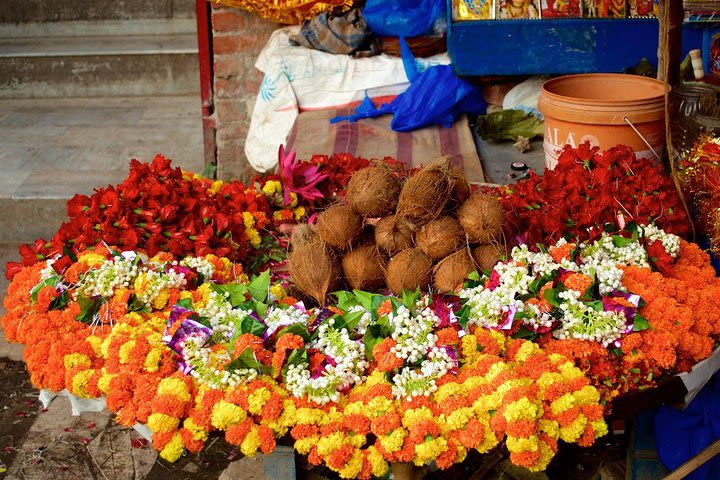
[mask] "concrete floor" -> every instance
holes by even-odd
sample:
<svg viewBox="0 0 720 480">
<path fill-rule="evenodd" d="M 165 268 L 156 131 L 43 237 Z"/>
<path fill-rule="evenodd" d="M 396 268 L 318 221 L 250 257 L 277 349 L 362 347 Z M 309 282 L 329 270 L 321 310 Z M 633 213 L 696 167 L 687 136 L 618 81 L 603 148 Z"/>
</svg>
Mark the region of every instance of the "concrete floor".
<svg viewBox="0 0 720 480">
<path fill-rule="evenodd" d="M 203 171 L 201 108 L 199 95 L 188 96 L 173 96 L 101 98 L 23 99 L 0 100 L 0 199 L 70 198 L 76 193 L 90 193 L 96 187 L 119 183 L 127 174 L 129 160 L 134 157 L 149 162 L 157 152 L 173 159 L 174 165 L 193 171 Z"/>
</svg>

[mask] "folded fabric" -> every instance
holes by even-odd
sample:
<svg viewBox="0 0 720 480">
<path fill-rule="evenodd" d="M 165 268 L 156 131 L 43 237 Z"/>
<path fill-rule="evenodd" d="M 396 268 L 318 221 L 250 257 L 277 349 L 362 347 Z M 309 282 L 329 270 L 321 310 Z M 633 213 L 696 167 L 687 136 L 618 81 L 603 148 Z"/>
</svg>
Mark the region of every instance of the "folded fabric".
<svg viewBox="0 0 720 480">
<path fill-rule="evenodd" d="M 353 9 L 343 15 L 331 16 L 327 13 L 323 13 L 310 20 L 306 20 L 302 25 L 299 33 L 290 37 L 291 44 L 298 45 L 329 53 L 340 54 L 350 54 L 358 56 L 372 56 L 380 53 L 379 42 L 363 17 L 359 9 Z"/>
</svg>

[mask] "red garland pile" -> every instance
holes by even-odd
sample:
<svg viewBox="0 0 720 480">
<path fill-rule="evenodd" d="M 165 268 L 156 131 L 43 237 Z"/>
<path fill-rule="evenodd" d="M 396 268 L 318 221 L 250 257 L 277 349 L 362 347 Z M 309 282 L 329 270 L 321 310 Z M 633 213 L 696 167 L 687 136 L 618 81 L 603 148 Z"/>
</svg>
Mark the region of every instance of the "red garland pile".
<svg viewBox="0 0 720 480">
<path fill-rule="evenodd" d="M 251 212 L 255 230 L 261 231 L 269 224 L 270 208 L 266 198 L 262 193 L 237 181 L 222 183 L 183 173 L 180 168 L 172 168 L 170 160 L 158 154 L 150 164 L 131 160 L 129 176 L 119 185 L 97 189 L 92 196 L 76 195 L 67 203 L 68 219 L 51 240 L 38 239 L 33 246 L 25 245 L 21 247 L 22 265 L 31 265 L 45 258 L 79 251 L 102 242 L 128 250 L 142 249 L 150 255 L 165 251 L 177 256 L 192 254 L 200 256 L 210 254 L 227 257 L 236 262 L 245 261 L 252 250 L 246 232 L 244 212 Z M 6 274 L 10 279 L 22 266 L 17 263 L 9 263 Z"/>
<path fill-rule="evenodd" d="M 506 216 L 506 233 L 511 244 L 552 243 L 563 237 L 568 236 L 581 240 L 588 239 L 607 223 L 615 223 L 619 214 L 627 221 L 645 224 L 652 222 L 667 232 L 685 237 L 689 230 L 688 220 L 672 180 L 664 172 L 661 167 L 646 159 L 639 159 L 628 146 L 616 146 L 600 154 L 597 147 L 591 147 L 586 143 L 574 149 L 568 146 L 564 149 L 554 170 L 546 170 L 542 177 L 531 172 L 530 178 L 505 188 L 501 200 Z"/>
</svg>

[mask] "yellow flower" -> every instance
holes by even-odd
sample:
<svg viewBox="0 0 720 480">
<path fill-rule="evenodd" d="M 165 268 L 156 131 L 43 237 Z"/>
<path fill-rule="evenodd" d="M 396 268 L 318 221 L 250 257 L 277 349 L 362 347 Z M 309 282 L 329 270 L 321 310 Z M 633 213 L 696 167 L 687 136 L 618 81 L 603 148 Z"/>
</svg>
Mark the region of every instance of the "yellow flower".
<svg viewBox="0 0 720 480">
<path fill-rule="evenodd" d="M 295 450 L 299 453 L 303 455 L 307 455 L 313 447 L 317 444 L 319 440 L 319 436 L 313 435 L 297 440 L 294 445 Z"/>
<path fill-rule="evenodd" d="M 289 206 L 293 208 L 297 206 L 298 202 L 298 197 L 296 193 L 294 192 L 290 192 L 291 202 Z"/>
<path fill-rule="evenodd" d="M 299 207 L 298 207 L 293 210 L 296 222 L 300 220 L 306 215 L 306 211 L 305 207 L 301 206 Z"/>
<path fill-rule="evenodd" d="M 560 373 L 554 372 L 544 372 L 536 382 L 539 387 L 543 392 L 552 385 L 556 383 L 564 381 L 564 377 Z"/>
<path fill-rule="evenodd" d="M 533 342 L 523 341 L 522 345 L 518 350 L 515 356 L 515 361 L 523 363 L 527 361 L 530 356 L 540 351 L 539 345 Z"/>
<path fill-rule="evenodd" d="M 79 367 L 86 368 L 84 369 L 90 368 L 91 362 L 87 355 L 79 353 L 72 353 L 64 356 L 63 360 L 65 368 L 68 369 Z"/>
<path fill-rule="evenodd" d="M 550 405 L 552 413 L 556 415 L 566 411 L 574 406 L 575 406 L 575 397 L 570 393 L 566 393 L 551 403 Z"/>
<path fill-rule="evenodd" d="M 368 460 L 372 468 L 372 474 L 376 477 L 382 477 L 386 475 L 389 468 L 388 464 L 383 457 L 378 451 L 374 445 L 367 448 Z"/>
<path fill-rule="evenodd" d="M 183 425 L 191 434 L 193 439 L 197 441 L 203 441 L 207 440 L 208 436 L 208 432 L 202 427 L 196 424 L 192 418 L 185 418 Z"/>
<path fill-rule="evenodd" d="M 81 398 L 93 398 L 93 396 L 88 392 L 87 387 L 90 379 L 95 372 L 95 370 L 89 369 L 77 373 L 72 379 L 72 393 L 77 396 Z"/>
<path fill-rule="evenodd" d="M 214 405 L 211 414 L 211 422 L 214 427 L 221 430 L 226 430 L 232 426 L 236 425 L 244 420 L 247 416 L 246 412 L 240 407 L 231 403 L 223 401 L 220 401 Z"/>
<path fill-rule="evenodd" d="M 559 425 L 557 421 L 544 419 L 539 419 L 539 429 L 544 432 L 553 439 L 556 440 L 559 438 L 560 433 L 559 429 Z"/>
<path fill-rule="evenodd" d="M 119 358 L 121 364 L 125 364 L 130 361 L 132 352 L 136 345 L 135 339 L 130 341 L 126 342 L 120 347 L 118 352 Z"/>
<path fill-rule="evenodd" d="M 223 185 L 223 181 L 213 181 L 212 185 L 208 188 L 207 192 L 209 196 L 213 196 L 216 195 Z"/>
<path fill-rule="evenodd" d="M 171 395 L 175 396 L 180 400 L 184 402 L 188 402 L 192 399 L 186 383 L 179 379 L 174 377 L 168 377 L 170 378 L 165 378 L 160 381 L 157 391 L 159 395 Z"/>
<path fill-rule="evenodd" d="M 535 472 L 544 471 L 554 456 L 554 453 L 550 447 L 544 442 L 540 442 L 539 446 L 540 450 L 540 457 L 537 464 L 533 466 L 526 466 L 530 471 Z"/>
<path fill-rule="evenodd" d="M 534 420 L 540 417 L 542 414 L 541 408 L 536 404 L 530 401 L 526 396 L 516 401 L 512 402 L 506 406 L 503 415 L 507 422 L 513 422 L 521 420 Z"/>
<path fill-rule="evenodd" d="M 435 459 L 448 449 L 447 442 L 442 436 L 434 439 L 426 441 L 415 446 L 415 457 L 413 461 L 417 466 L 421 466 Z"/>
<path fill-rule="evenodd" d="M 162 288 L 153 302 L 153 308 L 157 310 L 162 310 L 166 305 L 169 299 L 169 288 Z"/>
<path fill-rule="evenodd" d="M 337 410 L 334 406 L 329 411 L 320 417 L 319 423 L 321 426 L 336 422 L 342 421 L 344 416 L 342 412 Z"/>
<path fill-rule="evenodd" d="M 296 409 L 296 425 L 310 424 L 309 425 L 317 424 L 320 422 L 323 412 L 320 410 L 304 407 Z"/>
<path fill-rule="evenodd" d="M 604 420 L 598 420 L 589 423 L 595 432 L 595 437 L 600 438 L 608 433 L 608 426 Z"/>
<path fill-rule="evenodd" d="M 278 301 L 282 300 L 287 297 L 287 295 L 285 289 L 279 284 L 275 284 L 270 286 L 269 290 L 270 292 Z"/>
<path fill-rule="evenodd" d="M 439 387 L 437 391 L 435 392 L 434 397 L 436 403 L 441 404 L 450 397 L 455 396 L 463 396 L 467 394 L 466 387 L 463 385 L 453 382 L 449 382 Z"/>
<path fill-rule="evenodd" d="M 271 392 L 267 389 L 263 387 L 256 390 L 248 396 L 249 412 L 255 415 L 260 415 L 262 408 L 265 404 L 272 396 Z"/>
<path fill-rule="evenodd" d="M 253 427 L 249 433 L 245 437 L 240 446 L 240 449 L 244 456 L 250 457 L 254 456 L 261 444 L 261 440 L 258 431 L 257 427 Z"/>
<path fill-rule="evenodd" d="M 577 391 L 573 395 L 578 405 L 586 405 L 595 403 L 599 402 L 600 398 L 599 393 L 595 387 L 588 385 Z"/>
<path fill-rule="evenodd" d="M 247 211 L 246 211 L 242 213 L 244 226 L 248 229 L 254 226 L 255 224 L 255 219 L 251 213 Z"/>
<path fill-rule="evenodd" d="M 282 187 L 280 182 L 276 180 L 271 180 L 266 182 L 262 189 L 263 193 L 269 196 L 282 191 Z"/>
<path fill-rule="evenodd" d="M 335 450 L 341 446 L 347 443 L 347 437 L 344 433 L 338 432 L 334 432 L 329 435 L 320 439 L 320 440 L 317 444 L 317 450 L 318 454 L 324 457 L 331 454 Z"/>
<path fill-rule="evenodd" d="M 357 478 L 362 469 L 363 463 L 363 455 L 359 450 L 355 450 L 352 456 L 345 466 L 337 471 L 340 477 L 346 479 L 352 479 Z"/>
<path fill-rule="evenodd" d="M 107 394 L 110 392 L 110 381 L 117 375 L 107 373 L 104 367 L 102 369 L 103 374 L 101 376 L 98 381 L 98 389 Z"/>
<path fill-rule="evenodd" d="M 419 408 L 406 410 L 404 414 L 402 419 L 402 423 L 405 428 L 409 428 L 413 425 L 417 423 L 421 420 L 431 420 L 435 417 L 432 412 L 429 408 L 425 407 L 421 407 Z"/>
<path fill-rule="evenodd" d="M 529 451 L 536 451 L 539 447 L 539 440 L 537 436 L 532 436 L 528 438 L 523 438 L 511 436 L 508 436 L 506 440 L 506 444 L 509 451 L 517 453 Z"/>
<path fill-rule="evenodd" d="M 198 287 L 197 291 L 202 297 L 202 306 L 206 306 L 208 303 L 210 298 L 213 291 L 211 288 L 210 283 L 204 283 L 199 287 Z"/>
<path fill-rule="evenodd" d="M 477 338 L 473 335 L 464 335 L 461 340 L 461 346 L 462 356 L 465 360 L 465 363 L 469 365 L 474 365 L 482 358 L 482 354 L 478 350 Z"/>
<path fill-rule="evenodd" d="M 85 341 L 90 345 L 94 352 L 97 357 L 100 357 L 102 354 L 101 345 L 102 347 L 102 340 L 99 336 L 91 335 L 93 336 L 86 337 Z"/>
<path fill-rule="evenodd" d="M 583 414 L 579 414 L 577 418 L 566 427 L 560 427 L 560 439 L 566 442 L 571 443 L 576 441 L 583 433 L 587 424 L 587 418 Z"/>
<path fill-rule="evenodd" d="M 296 411 L 296 407 L 293 401 L 289 399 L 283 399 L 283 408 L 282 412 L 280 416 L 276 422 L 284 428 L 288 428 L 295 425 Z"/>
<path fill-rule="evenodd" d="M 154 432 L 163 433 L 172 431 L 177 429 L 179 424 L 179 419 L 165 414 L 159 413 L 152 413 L 148 418 L 147 426 Z"/>
<path fill-rule="evenodd" d="M 385 397 L 376 397 L 368 402 L 366 411 L 364 412 L 370 416 L 377 416 L 381 415 L 381 412 L 388 412 L 392 410 L 394 405 L 394 401 Z"/>
<path fill-rule="evenodd" d="M 402 448 L 404 441 L 406 437 L 406 433 L 404 429 L 398 428 L 386 435 L 378 438 L 384 450 L 391 454 L 397 452 Z"/>
<path fill-rule="evenodd" d="M 245 232 L 251 244 L 254 248 L 258 248 L 259 247 L 261 242 L 261 238 L 257 230 L 253 228 L 247 228 Z"/>
<path fill-rule="evenodd" d="M 150 350 L 144 362 L 144 367 L 146 371 L 152 373 L 157 371 L 162 357 L 162 349 L 157 347 Z"/>
<path fill-rule="evenodd" d="M 475 449 L 480 453 L 485 453 L 491 450 L 496 447 L 499 442 L 494 432 L 490 427 L 489 422 L 486 418 L 481 418 L 480 421 L 484 428 L 484 437 L 482 443 Z"/>
<path fill-rule="evenodd" d="M 459 430 L 464 428 L 467 424 L 469 420 L 475 416 L 473 409 L 470 407 L 464 407 L 456 410 L 446 417 L 446 422 L 448 430 Z"/>
<path fill-rule="evenodd" d="M 86 251 L 78 256 L 78 261 L 87 265 L 93 267 L 99 266 L 106 260 L 104 256 L 94 253 L 91 251 Z"/>
<path fill-rule="evenodd" d="M 165 460 L 172 463 L 179 459 L 184 451 L 184 445 L 181 437 L 179 433 L 175 433 L 172 438 L 165 446 L 161 451 L 159 455 Z"/>
</svg>

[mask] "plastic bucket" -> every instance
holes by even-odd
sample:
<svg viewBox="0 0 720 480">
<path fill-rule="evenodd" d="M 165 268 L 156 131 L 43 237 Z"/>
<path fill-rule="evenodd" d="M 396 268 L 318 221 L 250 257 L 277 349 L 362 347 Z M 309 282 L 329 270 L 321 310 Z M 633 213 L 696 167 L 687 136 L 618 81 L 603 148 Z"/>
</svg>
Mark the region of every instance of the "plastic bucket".
<svg viewBox="0 0 720 480">
<path fill-rule="evenodd" d="M 618 74 L 582 74 L 559 77 L 549 80 L 543 84 L 539 101 L 539 109 L 544 116 L 545 126 L 544 146 L 546 167 L 550 169 L 555 167 L 561 149 L 567 144 L 574 147 L 586 141 L 602 150 L 621 144 L 634 148 L 637 157 L 656 158 L 653 150 L 661 157 L 665 143 L 665 84 L 657 80 L 639 76 Z"/>
</svg>

